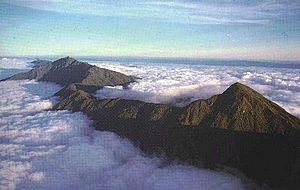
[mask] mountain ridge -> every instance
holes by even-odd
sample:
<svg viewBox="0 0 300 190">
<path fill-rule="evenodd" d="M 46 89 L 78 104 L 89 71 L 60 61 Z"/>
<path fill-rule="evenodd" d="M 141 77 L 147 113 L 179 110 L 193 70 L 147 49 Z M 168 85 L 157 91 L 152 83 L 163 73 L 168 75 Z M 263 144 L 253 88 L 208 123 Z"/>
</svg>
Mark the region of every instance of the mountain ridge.
<svg viewBox="0 0 300 190">
<path fill-rule="evenodd" d="M 73 58 L 67 56 L 58 60 L 37 66 L 28 72 L 20 73 L 12 76 L 1 81 L 11 80 L 34 79 L 38 81 L 42 81 L 53 82 L 65 86 L 75 83 L 77 83 L 99 87 L 110 85 L 110 86 L 125 85 L 131 82 L 133 82 L 138 78 L 131 76 L 127 76 L 121 73 L 102 68 L 97 67 L 89 64 L 85 62 L 80 62 Z"/>
<path fill-rule="evenodd" d="M 249 177 L 256 180 L 260 183 L 266 183 L 272 187 L 279 188 L 295 188 L 300 187 L 300 119 L 290 114 L 278 105 L 272 102 L 251 88 L 240 83 L 234 83 L 221 94 L 215 95 L 205 100 L 199 99 L 184 107 L 177 107 L 172 105 L 148 103 L 137 100 L 127 100 L 119 98 L 113 99 L 98 99 L 92 94 L 98 89 L 108 85 L 114 86 L 119 85 L 127 86 L 130 82 L 134 82 L 139 78 L 96 67 L 69 57 L 65 57 L 56 61 L 35 68 L 31 71 L 10 77 L 5 80 L 32 79 L 54 82 L 65 86 L 54 95 L 61 97 L 59 101 L 52 110 L 68 110 L 74 112 L 83 112 L 94 121 L 93 127 L 98 130 L 112 131 L 123 137 L 130 139 L 135 145 L 148 154 L 164 153 L 171 160 L 180 160 L 199 167 L 215 168 L 221 165 L 237 168 L 243 172 Z"/>
<path fill-rule="evenodd" d="M 98 108 L 97 115 L 85 110 L 93 119 L 98 120 L 101 116 L 102 112 L 105 108 L 105 112 L 114 112 L 118 119 L 139 119 L 142 113 L 143 117 L 141 120 L 148 121 L 163 119 L 161 120 L 171 119 L 173 124 L 194 127 L 202 127 L 226 129 L 236 131 L 272 134 L 272 135 L 281 134 L 288 134 L 292 135 L 299 132 L 300 124 L 300 119 L 290 114 L 276 104 L 268 100 L 257 92 L 250 88 L 240 83 L 233 83 L 224 93 L 217 95 L 205 100 L 197 100 L 184 107 L 177 107 L 172 105 L 148 103 L 136 100 L 111 99 L 115 104 L 109 109 L 101 104 L 107 100 L 99 100 L 94 97 L 90 97 Z M 83 111 L 71 107 L 77 102 L 70 98 L 65 98 L 73 93 L 80 91 L 86 92 L 81 86 L 77 87 L 76 85 L 69 89 L 64 89 L 55 94 L 64 97 L 58 104 L 54 106 L 54 109 L 63 109 L 67 108 L 72 111 Z M 82 101 L 80 104 L 85 104 Z M 147 116 L 146 112 L 149 112 Z"/>
</svg>

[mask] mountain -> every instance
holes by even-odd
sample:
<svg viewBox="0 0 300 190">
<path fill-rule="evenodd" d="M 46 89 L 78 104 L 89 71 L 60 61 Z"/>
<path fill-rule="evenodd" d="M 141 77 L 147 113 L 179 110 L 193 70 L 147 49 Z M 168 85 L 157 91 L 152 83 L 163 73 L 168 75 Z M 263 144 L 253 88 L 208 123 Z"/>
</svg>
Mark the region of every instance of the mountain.
<svg viewBox="0 0 300 190">
<path fill-rule="evenodd" d="M 84 62 L 80 62 L 70 57 L 67 57 L 45 64 L 38 65 L 33 69 L 28 72 L 17 74 L 3 80 L 11 80 L 34 79 L 40 81 L 54 82 L 61 85 L 66 86 L 75 83 L 79 83 L 83 85 L 87 85 L 92 86 L 99 87 L 110 85 L 110 86 L 121 85 L 125 85 L 131 82 L 135 81 L 136 78 L 132 76 L 127 76 L 123 74 L 105 69 L 94 66 Z"/>
<path fill-rule="evenodd" d="M 28 72 L 12 76 L 6 80 L 29 79 L 54 82 L 66 86 L 54 95 L 61 97 L 59 103 L 54 106 L 52 110 L 69 110 L 75 112 L 79 111 L 84 113 L 93 120 L 95 129 L 111 131 L 129 139 L 137 146 L 147 154 L 164 154 L 170 160 L 179 160 L 199 167 L 216 168 L 227 166 L 239 169 L 247 176 L 259 183 L 264 183 L 276 188 L 300 188 L 300 119 L 292 115 L 254 90 L 240 83 L 233 84 L 221 94 L 217 95 L 205 100 L 197 100 L 184 107 L 177 107 L 172 105 L 148 103 L 136 100 L 114 99 L 98 99 L 92 94 L 99 88 L 109 85 L 125 85 L 136 80 L 137 78 L 97 67 L 81 62 L 69 57 L 66 57 L 53 62 L 39 66 Z"/>
<path fill-rule="evenodd" d="M 185 114 L 181 117 L 186 121 L 182 124 L 191 125 L 202 127 L 221 128 L 236 131 L 260 133 L 273 134 L 294 134 L 300 127 L 299 118 L 293 116 L 276 104 L 272 102 L 254 90 L 240 83 L 236 83 L 232 85 L 223 93 L 206 100 L 206 104 L 202 101 L 202 106 L 198 106 L 196 102 L 189 105 L 185 111 Z M 189 121 L 187 117 L 191 118 L 192 120 L 198 119 L 198 121 L 193 123 L 194 122 Z M 197 108 L 202 108 L 202 110 L 198 110 Z M 205 115 L 202 113 L 208 113 Z"/>
<path fill-rule="evenodd" d="M 72 88 L 62 90 L 55 95 L 61 96 L 61 101 L 52 109 L 57 110 L 67 109 L 74 112 L 80 111 L 88 115 L 94 122 L 94 127 L 98 130 L 111 131 L 129 139 L 137 145 L 140 149 L 149 154 L 164 154 L 171 160 L 180 160 L 196 166 L 212 168 L 217 168 L 221 165 L 240 169 L 244 174 L 260 183 L 265 183 L 274 188 L 298 188 L 300 177 L 300 119 L 292 115 L 254 90 L 240 83 L 234 83 L 223 93 L 212 97 L 206 100 L 197 100 L 184 107 L 176 107 L 171 105 L 147 103 L 138 100 L 110 99 L 99 100 L 80 86 L 73 85 Z"/>
<path fill-rule="evenodd" d="M 224 93 L 212 97 L 206 100 L 197 100 L 184 107 L 176 107 L 171 105 L 147 103 L 135 100 L 114 99 L 104 100 L 98 100 L 94 97 L 88 94 L 88 92 L 79 85 L 73 85 L 60 91 L 56 95 L 64 97 L 55 107 L 55 109 L 67 109 L 73 111 L 82 111 L 86 113 L 95 120 L 105 120 L 109 119 L 118 120 L 128 120 L 136 122 L 142 125 L 152 123 L 156 126 L 163 125 L 164 127 L 174 125 L 181 125 L 182 127 L 197 128 L 210 128 L 225 129 L 231 131 L 237 131 L 275 135 L 279 134 L 284 135 L 286 134 L 293 135 L 298 133 L 300 128 L 300 119 L 288 113 L 282 108 L 264 97 L 254 90 L 240 83 L 235 83 L 228 88 Z M 91 110 L 83 105 L 92 105 L 85 102 L 92 102 L 95 109 Z M 78 103 L 76 100 L 80 100 Z"/>
</svg>

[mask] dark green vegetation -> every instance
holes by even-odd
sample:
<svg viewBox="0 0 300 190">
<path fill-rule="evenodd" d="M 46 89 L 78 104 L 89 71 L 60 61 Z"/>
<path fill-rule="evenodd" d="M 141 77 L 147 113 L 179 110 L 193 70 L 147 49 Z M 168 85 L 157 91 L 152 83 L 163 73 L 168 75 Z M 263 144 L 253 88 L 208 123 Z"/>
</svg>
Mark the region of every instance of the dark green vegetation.
<svg viewBox="0 0 300 190">
<path fill-rule="evenodd" d="M 94 127 L 99 130 L 108 130 L 130 139 L 143 151 L 150 154 L 165 153 L 170 160 L 180 160 L 196 166 L 215 168 L 222 165 L 238 168 L 249 177 L 276 188 L 298 188 L 300 181 L 300 119 L 291 115 L 278 105 L 270 101 L 254 90 L 240 83 L 233 84 L 223 93 L 212 97 L 206 100 L 197 100 L 184 107 L 177 107 L 170 105 L 147 103 L 135 100 L 113 99 L 99 100 L 91 94 L 104 85 L 126 85 L 137 78 L 88 65 L 67 57 L 43 66 L 40 72 L 38 67 L 27 73 L 14 76 L 8 79 L 18 79 L 28 77 L 57 83 L 67 86 L 55 94 L 62 99 L 53 109 L 58 110 L 64 109 L 76 112 L 80 111 L 88 115 L 94 122 Z"/>
</svg>

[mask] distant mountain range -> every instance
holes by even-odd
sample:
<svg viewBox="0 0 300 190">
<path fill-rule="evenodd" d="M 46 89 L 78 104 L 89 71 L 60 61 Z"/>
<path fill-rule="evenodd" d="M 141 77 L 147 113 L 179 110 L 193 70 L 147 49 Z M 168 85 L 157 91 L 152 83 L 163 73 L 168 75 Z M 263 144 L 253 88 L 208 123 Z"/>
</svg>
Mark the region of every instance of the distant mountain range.
<svg viewBox="0 0 300 190">
<path fill-rule="evenodd" d="M 300 119 L 288 113 L 282 108 L 254 90 L 240 83 L 235 83 L 222 93 L 205 100 L 197 100 L 184 107 L 176 107 L 172 105 L 148 103 L 136 100 L 114 99 L 104 99 L 100 100 L 93 96 L 94 91 L 105 86 L 127 85 L 137 80 L 137 77 L 131 76 L 90 65 L 87 63 L 81 62 L 69 57 L 65 57 L 56 61 L 39 64 L 30 71 L 12 76 L 4 80 L 35 79 L 39 81 L 45 81 L 54 82 L 65 87 L 55 94 L 60 97 L 60 102 L 52 109 L 59 110 L 81 111 L 94 120 L 94 127 L 99 130 L 108 130 L 130 139 L 145 152 L 150 154 L 165 153 L 170 160 L 177 159 L 197 166 L 215 168 L 221 165 L 238 168 L 248 176 L 262 183 L 266 183 L 272 187 L 285 188 L 297 188 L 300 184 Z"/>
</svg>

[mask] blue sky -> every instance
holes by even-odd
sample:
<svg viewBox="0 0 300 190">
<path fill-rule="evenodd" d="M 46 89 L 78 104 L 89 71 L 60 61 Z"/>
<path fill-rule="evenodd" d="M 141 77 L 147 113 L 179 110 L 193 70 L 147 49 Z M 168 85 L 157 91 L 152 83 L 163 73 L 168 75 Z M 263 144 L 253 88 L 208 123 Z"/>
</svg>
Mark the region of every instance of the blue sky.
<svg viewBox="0 0 300 190">
<path fill-rule="evenodd" d="M 300 0 L 286 0 L 282 1 L 270 0 L 263 1 L 259 0 L 250 1 L 242 0 L 205 0 L 201 1 L 161 0 L 142 0 L 138 1 L 130 0 L 79 0 L 75 1 L 59 0 L 0 0 L 0 56 L 24 56 L 29 55 L 40 56 L 44 55 L 111 56 L 140 56 L 163 57 L 188 57 L 207 58 L 242 59 L 275 60 L 300 60 Z"/>
</svg>

